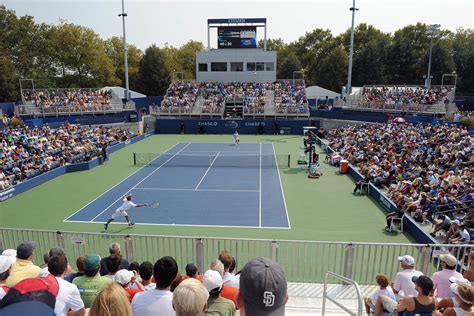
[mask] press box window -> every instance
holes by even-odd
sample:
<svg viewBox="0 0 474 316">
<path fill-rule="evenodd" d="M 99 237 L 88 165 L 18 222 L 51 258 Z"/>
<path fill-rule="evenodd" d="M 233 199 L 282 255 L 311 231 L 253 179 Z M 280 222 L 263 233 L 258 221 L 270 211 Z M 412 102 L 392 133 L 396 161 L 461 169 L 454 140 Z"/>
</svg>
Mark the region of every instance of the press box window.
<svg viewBox="0 0 474 316">
<path fill-rule="evenodd" d="M 234 72 L 242 72 L 243 70 L 243 63 L 241 62 L 231 62 L 231 71 Z"/>
<path fill-rule="evenodd" d="M 274 63 L 272 62 L 269 62 L 265 63 L 265 70 L 268 71 L 273 71 L 275 70 Z"/>
<path fill-rule="evenodd" d="M 256 67 L 255 63 L 253 62 L 248 62 L 247 65 L 247 71 L 255 71 Z"/>
<path fill-rule="evenodd" d="M 208 64 L 206 63 L 199 63 L 198 67 L 198 71 L 201 72 L 207 72 L 208 70 Z"/>
<path fill-rule="evenodd" d="M 256 65 L 256 71 L 264 71 L 265 69 L 265 63 L 263 62 L 257 62 Z"/>
<path fill-rule="evenodd" d="M 214 62 L 216 63 L 211 63 L 211 71 L 214 72 L 226 72 L 227 70 L 227 63 L 225 62 Z"/>
</svg>

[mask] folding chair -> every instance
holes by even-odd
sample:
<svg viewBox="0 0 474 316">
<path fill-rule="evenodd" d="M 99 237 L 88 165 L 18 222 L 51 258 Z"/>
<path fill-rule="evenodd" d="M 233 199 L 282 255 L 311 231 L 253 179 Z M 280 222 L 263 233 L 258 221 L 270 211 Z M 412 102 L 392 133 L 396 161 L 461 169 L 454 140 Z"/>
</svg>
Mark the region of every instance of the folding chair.
<svg viewBox="0 0 474 316">
<path fill-rule="evenodd" d="M 402 217 L 394 217 L 391 219 L 389 229 L 390 227 L 390 231 L 393 231 L 394 224 L 397 223 L 398 223 L 398 227 L 397 231 L 398 233 L 402 233 L 403 231 L 403 219 L 404 221 L 405 214 L 403 214 Z"/>
</svg>

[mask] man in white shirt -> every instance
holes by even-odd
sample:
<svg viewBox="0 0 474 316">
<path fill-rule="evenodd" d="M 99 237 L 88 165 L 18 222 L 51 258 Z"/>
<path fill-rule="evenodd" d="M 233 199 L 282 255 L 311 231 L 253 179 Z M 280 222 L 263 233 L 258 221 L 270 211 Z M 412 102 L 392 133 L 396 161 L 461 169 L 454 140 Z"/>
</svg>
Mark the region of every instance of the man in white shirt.
<svg viewBox="0 0 474 316">
<path fill-rule="evenodd" d="M 418 294 L 415 289 L 415 285 L 412 280 L 412 276 L 418 276 L 423 275 L 423 273 L 414 269 L 415 261 L 413 257 L 409 255 L 405 255 L 398 258 L 398 262 L 399 261 L 403 270 L 397 273 L 395 278 L 395 282 L 392 284 L 392 288 L 395 294 L 401 295 L 403 293 L 405 297 L 416 297 Z"/>
<path fill-rule="evenodd" d="M 178 272 L 178 267 L 176 262 L 172 257 L 166 256 L 159 259 L 155 264 L 153 270 L 153 275 L 156 281 L 156 288 L 152 290 L 148 290 L 144 292 L 138 293 L 135 295 L 132 301 L 133 316 L 175 316 L 175 312 L 172 305 L 172 300 L 173 296 L 170 287 Z"/>
<path fill-rule="evenodd" d="M 123 200 L 123 202 L 121 206 L 113 213 L 111 218 L 104 224 L 105 229 L 107 232 L 108 226 L 111 222 L 115 220 L 115 217 L 120 216 L 124 216 L 128 224 L 128 226 L 131 226 L 135 224 L 130 220 L 128 213 L 125 211 L 134 207 L 140 208 L 139 207 L 147 206 L 147 204 L 136 204 L 132 202 L 132 195 L 127 195 Z"/>
<path fill-rule="evenodd" d="M 73 316 L 82 316 L 86 314 L 85 308 L 78 289 L 75 285 L 64 280 L 64 276 L 66 275 L 68 265 L 66 256 L 64 254 L 60 255 L 56 255 L 50 258 L 48 262 L 48 269 L 49 273 L 56 277 L 59 287 L 57 298 L 56 296 L 55 311 L 56 316 L 67 316 L 70 308 L 73 312 Z"/>
<path fill-rule="evenodd" d="M 230 267 L 232 266 L 233 260 L 234 260 L 232 256 L 228 251 L 224 250 L 220 254 L 218 259 L 223 263 L 224 267 L 224 274 L 223 279 L 224 285 L 230 286 L 239 289 L 240 283 L 240 277 L 238 274 L 237 276 L 230 272 Z"/>
<path fill-rule="evenodd" d="M 456 268 L 458 261 L 453 255 L 449 254 L 446 254 L 438 256 L 440 257 L 442 270 L 434 273 L 431 278 L 433 282 L 436 297 L 441 299 L 450 298 L 454 298 L 454 294 L 451 290 L 450 286 L 451 286 L 450 278 L 453 277 L 457 279 L 463 279 L 463 275 L 456 271 Z"/>
</svg>

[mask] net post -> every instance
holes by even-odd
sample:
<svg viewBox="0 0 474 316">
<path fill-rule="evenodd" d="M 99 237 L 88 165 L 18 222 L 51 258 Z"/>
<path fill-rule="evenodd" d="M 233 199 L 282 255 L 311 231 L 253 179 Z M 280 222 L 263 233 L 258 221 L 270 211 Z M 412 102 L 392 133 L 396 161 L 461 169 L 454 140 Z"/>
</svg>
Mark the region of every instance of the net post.
<svg viewBox="0 0 474 316">
<path fill-rule="evenodd" d="M 134 166 L 138 165 L 136 163 L 136 154 L 134 151 L 133 156 L 133 162 Z"/>
<path fill-rule="evenodd" d="M 291 162 L 291 154 L 288 154 L 288 168 L 290 168 Z"/>
</svg>

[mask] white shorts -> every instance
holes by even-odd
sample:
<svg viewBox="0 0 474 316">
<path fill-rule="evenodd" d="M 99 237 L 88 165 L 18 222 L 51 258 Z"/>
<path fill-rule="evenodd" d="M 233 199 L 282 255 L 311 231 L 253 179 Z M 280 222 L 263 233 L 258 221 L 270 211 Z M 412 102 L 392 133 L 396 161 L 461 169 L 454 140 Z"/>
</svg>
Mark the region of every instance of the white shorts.
<svg viewBox="0 0 474 316">
<path fill-rule="evenodd" d="M 398 304 L 399 303 L 395 301 L 388 297 L 384 295 L 380 295 L 380 298 L 382 302 L 384 309 L 391 313 L 393 313 L 395 310 Z"/>
<path fill-rule="evenodd" d="M 122 210 L 117 210 L 112 214 L 111 218 L 114 219 L 118 216 L 128 216 L 128 213 L 126 211 Z"/>
</svg>

